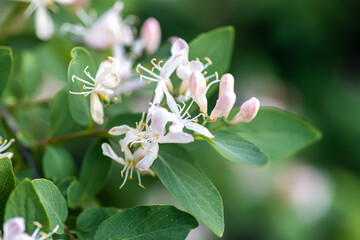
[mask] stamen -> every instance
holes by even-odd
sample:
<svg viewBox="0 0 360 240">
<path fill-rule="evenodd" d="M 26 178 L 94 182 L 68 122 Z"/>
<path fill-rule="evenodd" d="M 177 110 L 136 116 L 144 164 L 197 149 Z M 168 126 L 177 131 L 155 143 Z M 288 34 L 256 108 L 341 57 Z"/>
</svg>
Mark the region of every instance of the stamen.
<svg viewBox="0 0 360 240">
<path fill-rule="evenodd" d="M 209 80 L 214 77 L 216 77 L 217 80 L 218 78 L 218 74 L 216 71 L 215 73 L 207 77 L 207 80 Z"/>
<path fill-rule="evenodd" d="M 140 64 L 137 66 L 137 71 L 139 74 L 138 68 L 139 70 L 139 68 L 143 70 L 152 76 L 156 77 L 156 78 L 160 79 L 161 77 L 148 69 L 144 67 Z"/>
<path fill-rule="evenodd" d="M 5 150 L 10 147 L 10 145 L 16 140 L 14 139 L 10 139 L 9 141 L 7 140 L 6 139 L 0 147 L 0 152 L 1 152 Z"/>
<path fill-rule="evenodd" d="M 213 64 L 210 58 L 208 57 L 204 57 L 204 60 L 207 61 L 208 64 L 211 65 Z"/>
<path fill-rule="evenodd" d="M 156 61 L 156 58 L 154 58 L 150 61 L 153 66 L 154 66 L 152 70 L 152 72 L 154 68 L 155 68 L 160 71 L 161 69 L 161 67 L 153 62 Z"/>
<path fill-rule="evenodd" d="M 194 101 L 195 100 L 192 100 L 187 109 L 183 114 L 181 117 L 182 120 L 185 116 L 186 114 L 187 116 L 188 112 L 190 109 Z"/>
<path fill-rule="evenodd" d="M 122 184 L 119 188 L 120 189 L 124 186 L 128 178 L 129 169 L 126 170 L 126 171 L 124 180 Z"/>
<path fill-rule="evenodd" d="M 199 113 L 197 116 L 189 120 L 196 123 L 198 122 L 198 118 L 201 116 L 205 117 L 206 116 L 202 113 Z"/>
<path fill-rule="evenodd" d="M 208 85 L 206 88 L 206 93 L 210 87 L 211 86 L 216 83 L 220 82 L 220 80 L 215 80 L 213 81 L 209 84 Z"/>
<path fill-rule="evenodd" d="M 95 83 L 96 83 L 96 80 L 91 76 L 89 72 L 87 72 L 87 70 L 89 66 L 88 66 L 84 69 L 84 73 Z"/>
<path fill-rule="evenodd" d="M 128 165 L 125 165 L 125 166 L 121 172 L 121 177 L 123 178 L 124 177 L 123 172 L 127 169 Z"/>
<path fill-rule="evenodd" d="M 207 73 L 207 71 L 203 71 L 205 72 L 201 73 L 205 76 Z"/>
<path fill-rule="evenodd" d="M 130 175 L 129 179 L 132 180 L 133 179 L 132 174 L 133 176 L 133 167 L 131 167 Z"/>
<path fill-rule="evenodd" d="M 72 94 L 85 95 L 86 96 L 90 94 L 91 92 L 92 94 L 92 91 L 84 92 L 74 92 L 70 91 L 68 92 Z"/>
<path fill-rule="evenodd" d="M 94 87 L 96 86 L 92 83 L 86 81 L 74 75 L 72 77 L 72 82 L 75 82 L 74 78 L 79 81 L 84 82 L 82 83 L 88 84 Z"/>
<path fill-rule="evenodd" d="M 161 60 L 158 62 L 158 67 L 161 68 L 160 64 L 161 64 L 165 61 Z"/>
<path fill-rule="evenodd" d="M 159 80 L 155 78 L 147 77 L 149 76 L 140 75 L 140 81 L 142 81 L 142 77 L 143 78 L 147 79 L 153 82 L 158 82 Z"/>
</svg>

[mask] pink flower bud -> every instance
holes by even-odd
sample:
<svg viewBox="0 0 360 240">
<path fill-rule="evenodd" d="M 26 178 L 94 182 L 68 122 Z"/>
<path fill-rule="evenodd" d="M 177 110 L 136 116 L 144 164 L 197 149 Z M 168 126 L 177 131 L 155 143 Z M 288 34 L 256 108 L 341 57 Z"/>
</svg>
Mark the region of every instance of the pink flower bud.
<svg viewBox="0 0 360 240">
<path fill-rule="evenodd" d="M 199 71 L 195 71 L 191 74 L 189 83 L 190 95 L 192 98 L 198 105 L 202 113 L 207 114 L 207 107 L 206 88 L 206 81 L 203 75 Z"/>
<path fill-rule="evenodd" d="M 258 99 L 254 97 L 253 97 L 241 104 L 240 110 L 235 116 L 232 120 L 230 124 L 235 125 L 240 122 L 248 123 L 249 122 L 256 116 L 260 107 L 260 103 Z"/>
<path fill-rule="evenodd" d="M 141 38 L 145 46 L 146 53 L 149 54 L 153 54 L 158 48 L 160 44 L 161 40 L 161 30 L 159 22 L 154 18 L 148 18 L 144 23 L 141 30 Z"/>
<path fill-rule="evenodd" d="M 223 75 L 220 80 L 219 93 L 219 97 L 220 97 L 227 92 L 234 92 L 234 77 L 230 74 L 228 73 Z"/>
<path fill-rule="evenodd" d="M 234 92 L 229 91 L 227 92 L 226 92 L 218 98 L 215 108 L 213 109 L 211 113 L 210 118 L 214 123 L 218 117 L 227 117 L 229 114 L 236 100 L 236 96 Z"/>
</svg>

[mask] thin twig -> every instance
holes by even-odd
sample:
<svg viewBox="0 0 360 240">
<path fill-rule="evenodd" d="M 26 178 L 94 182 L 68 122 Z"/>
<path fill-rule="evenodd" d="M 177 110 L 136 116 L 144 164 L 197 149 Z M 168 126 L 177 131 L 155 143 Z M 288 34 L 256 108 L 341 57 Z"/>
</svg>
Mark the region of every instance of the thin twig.
<svg viewBox="0 0 360 240">
<path fill-rule="evenodd" d="M 72 233 L 71 232 L 69 228 L 67 227 L 69 226 L 64 225 L 64 229 L 66 233 L 71 240 L 76 240 L 76 239 Z"/>
<path fill-rule="evenodd" d="M 107 130 L 98 130 L 94 131 L 81 131 L 67 134 L 59 136 L 42 141 L 37 143 L 36 147 L 41 147 L 48 144 L 53 144 L 55 143 L 64 141 L 77 138 L 96 136 L 104 136 L 104 137 L 108 135 Z"/>
</svg>

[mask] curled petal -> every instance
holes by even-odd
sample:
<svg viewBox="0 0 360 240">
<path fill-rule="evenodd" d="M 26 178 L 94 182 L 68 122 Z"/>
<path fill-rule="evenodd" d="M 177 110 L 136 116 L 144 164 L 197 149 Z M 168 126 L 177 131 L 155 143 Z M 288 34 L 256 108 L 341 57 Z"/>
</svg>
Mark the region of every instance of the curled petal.
<svg viewBox="0 0 360 240">
<path fill-rule="evenodd" d="M 160 135 L 161 136 L 163 136 L 165 132 L 165 129 L 167 122 L 172 121 L 173 121 L 177 118 L 176 117 L 173 113 L 168 112 L 165 108 L 159 107 L 158 106 L 157 110 L 152 113 L 150 128 L 151 131 L 156 133 Z"/>
<path fill-rule="evenodd" d="M 216 118 L 221 117 L 227 117 L 231 110 L 234 104 L 236 99 L 236 95 L 232 92 L 227 92 L 218 98 L 215 108 L 213 109 L 211 113 L 210 118 L 212 121 L 216 121 Z"/>
<path fill-rule="evenodd" d="M 165 91 L 165 92 L 167 100 L 167 104 L 170 109 L 174 114 L 179 115 L 180 115 L 180 112 L 176 103 L 176 102 L 170 93 L 166 90 Z"/>
<path fill-rule="evenodd" d="M 35 20 L 36 34 L 39 39 L 46 40 L 50 39 L 54 33 L 54 24 L 50 16 L 45 7 L 46 6 L 39 6 L 35 14 Z"/>
<path fill-rule="evenodd" d="M 25 222 L 24 218 L 20 217 L 15 217 L 5 222 L 3 229 L 4 231 L 4 240 L 11 239 L 15 236 L 20 234 L 24 233 L 25 229 Z"/>
<path fill-rule="evenodd" d="M 138 161 L 144 158 L 149 149 L 148 150 L 148 146 L 144 146 L 140 147 L 134 152 L 133 157 L 133 161 L 139 162 Z"/>
<path fill-rule="evenodd" d="M 231 124 L 235 125 L 240 122 L 248 123 L 249 122 L 256 116 L 260 107 L 260 102 L 257 98 L 253 97 L 241 104 L 240 110 L 231 121 Z"/>
<path fill-rule="evenodd" d="M 226 93 L 227 92 L 234 92 L 234 78 L 231 74 L 227 73 L 229 74 L 225 74 L 221 77 L 219 87 L 219 97 Z"/>
<path fill-rule="evenodd" d="M 148 18 L 144 23 L 141 30 L 141 38 L 145 46 L 146 53 L 149 54 L 153 54 L 158 48 L 160 44 L 161 40 L 161 30 L 159 22 L 154 18 Z"/>
<path fill-rule="evenodd" d="M 13 153 L 9 152 L 5 152 L 7 153 L 3 153 L 1 154 L 0 152 L 0 159 L 3 158 L 7 157 L 7 158 L 11 159 L 13 155 Z"/>
<path fill-rule="evenodd" d="M 199 71 L 196 71 L 191 74 L 190 79 L 189 85 L 190 93 L 191 98 L 197 103 L 200 108 L 200 111 L 206 114 L 207 112 L 207 107 L 206 88 L 206 81 L 204 77 Z"/>
<path fill-rule="evenodd" d="M 202 71 L 204 66 L 203 65 L 201 62 L 197 61 L 190 61 L 190 62 L 183 64 L 179 65 L 179 66 L 176 71 L 177 76 L 182 80 L 184 81 L 185 80 L 189 81 L 190 77 L 193 72 L 197 71 L 201 72 Z"/>
<path fill-rule="evenodd" d="M 185 123 L 185 127 L 188 129 L 193 131 L 201 135 L 203 135 L 209 138 L 214 138 L 214 137 L 209 130 L 205 127 L 199 124 L 193 122 L 187 121 L 189 122 Z"/>
<path fill-rule="evenodd" d="M 154 104 L 160 104 L 163 99 L 164 95 L 164 92 L 166 87 L 166 83 L 163 81 L 159 81 L 155 90 L 155 95 L 153 101 Z"/>
<path fill-rule="evenodd" d="M 130 130 L 133 129 L 127 125 L 122 125 L 120 126 L 114 127 L 110 129 L 108 133 L 111 135 L 120 135 L 124 134 Z"/>
<path fill-rule="evenodd" d="M 104 143 L 100 146 L 102 147 L 103 155 L 107 156 L 119 163 L 123 165 L 126 165 L 126 163 L 123 158 L 119 157 L 118 156 L 113 150 L 109 144 L 108 143 Z"/>
<path fill-rule="evenodd" d="M 149 149 L 143 159 L 141 161 L 140 160 L 136 166 L 140 171 L 145 171 L 149 169 L 158 155 L 159 147 L 158 143 L 155 141 L 153 141 L 150 145 Z"/>
<path fill-rule="evenodd" d="M 134 132 L 130 131 L 129 130 L 126 134 L 124 139 L 122 140 L 120 146 L 121 144 L 121 151 L 123 151 L 124 152 L 128 145 L 129 144 L 139 139 L 139 138 Z"/>
<path fill-rule="evenodd" d="M 173 55 L 177 55 L 179 54 L 184 55 L 185 53 L 186 57 L 189 51 L 189 47 L 187 43 L 183 39 L 179 38 L 177 38 L 174 42 L 171 49 L 171 54 Z"/>
<path fill-rule="evenodd" d="M 168 134 L 159 138 L 159 143 L 189 143 L 194 141 L 194 140 L 193 136 L 187 133 L 181 132 L 174 132 L 170 131 Z"/>
<path fill-rule="evenodd" d="M 120 74 L 119 76 L 120 67 L 118 64 L 114 64 L 114 65 L 107 69 L 99 76 L 98 80 L 101 84 L 103 86 L 106 88 L 112 89 L 116 88 L 119 84 L 121 79 Z"/>
<path fill-rule="evenodd" d="M 91 93 L 91 98 L 90 102 L 91 108 L 91 115 L 94 122 L 100 125 L 103 124 L 103 120 L 104 114 L 103 107 L 100 101 L 98 94 L 94 93 Z"/>
</svg>

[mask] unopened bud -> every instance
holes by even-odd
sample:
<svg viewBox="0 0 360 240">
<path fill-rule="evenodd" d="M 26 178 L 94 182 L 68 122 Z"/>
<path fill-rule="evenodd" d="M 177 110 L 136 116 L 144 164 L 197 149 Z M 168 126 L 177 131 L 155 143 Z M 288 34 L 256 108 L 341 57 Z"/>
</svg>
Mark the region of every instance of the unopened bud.
<svg viewBox="0 0 360 240">
<path fill-rule="evenodd" d="M 236 100 L 236 96 L 234 92 L 228 91 L 230 92 L 226 92 L 218 98 L 215 108 L 212 111 L 210 117 L 211 120 L 215 122 L 218 117 L 227 117 L 229 114 Z"/>
<path fill-rule="evenodd" d="M 225 74 L 221 77 L 219 87 L 219 97 L 220 97 L 227 92 L 234 92 L 234 78 L 231 74 L 227 73 L 229 74 Z"/>
<path fill-rule="evenodd" d="M 198 71 L 196 71 L 191 74 L 189 83 L 190 95 L 192 98 L 198 105 L 202 113 L 207 114 L 207 107 L 206 88 L 206 81 L 203 75 Z"/>
<path fill-rule="evenodd" d="M 141 38 L 144 44 L 145 50 L 147 54 L 153 54 L 158 48 L 160 44 L 161 40 L 161 30 L 159 22 L 154 18 L 148 18 L 144 23 L 141 30 Z"/>
<path fill-rule="evenodd" d="M 260 103 L 258 99 L 254 97 L 253 97 L 241 104 L 240 110 L 235 116 L 232 120 L 230 124 L 235 125 L 240 122 L 248 123 L 249 122 L 256 116 L 260 107 Z"/>
</svg>

